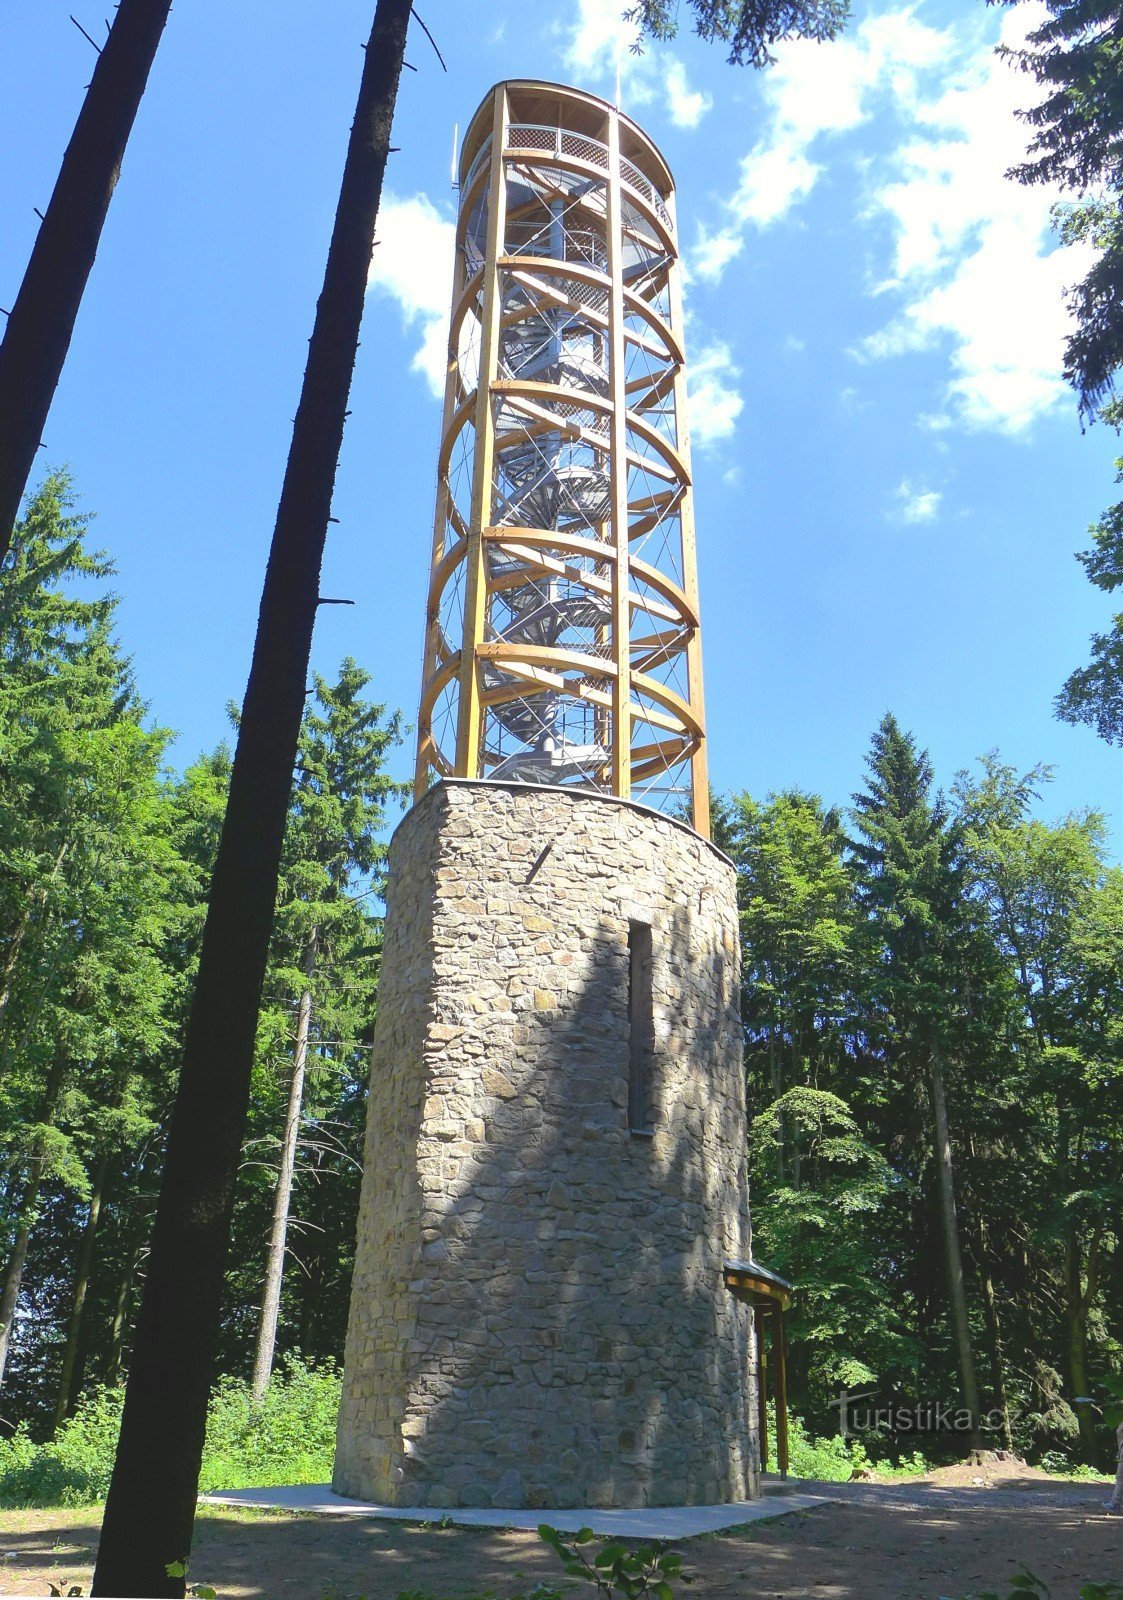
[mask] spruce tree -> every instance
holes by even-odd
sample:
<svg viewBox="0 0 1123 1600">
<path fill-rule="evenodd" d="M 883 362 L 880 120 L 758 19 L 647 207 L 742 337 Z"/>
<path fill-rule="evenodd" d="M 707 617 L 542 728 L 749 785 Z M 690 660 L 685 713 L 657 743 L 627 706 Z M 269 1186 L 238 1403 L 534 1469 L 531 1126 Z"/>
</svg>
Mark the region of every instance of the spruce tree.
<svg viewBox="0 0 1123 1600">
<path fill-rule="evenodd" d="M 944 1257 L 948 1315 L 965 1410 L 970 1414 L 972 1444 L 978 1447 L 980 1409 L 956 1201 L 955 1162 L 949 1101 L 949 1075 L 962 1065 L 955 984 L 951 977 L 961 930 L 962 870 L 945 800 L 932 792 L 933 772 L 928 756 L 888 713 L 873 736 L 865 790 L 854 796 L 850 848 L 855 865 L 859 919 L 856 942 L 863 959 L 865 1025 L 883 1048 L 888 1096 L 909 1095 L 917 1107 L 928 1099 L 927 1142 L 936 1177 L 938 1229 Z"/>
</svg>

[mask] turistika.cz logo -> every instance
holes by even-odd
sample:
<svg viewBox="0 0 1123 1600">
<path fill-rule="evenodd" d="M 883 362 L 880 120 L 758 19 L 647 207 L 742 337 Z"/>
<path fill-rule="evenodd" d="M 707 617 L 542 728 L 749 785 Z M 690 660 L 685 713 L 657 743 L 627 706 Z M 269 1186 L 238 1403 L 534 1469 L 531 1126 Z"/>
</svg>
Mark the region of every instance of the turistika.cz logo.
<svg viewBox="0 0 1123 1600">
<path fill-rule="evenodd" d="M 967 1409 L 942 1402 L 922 1400 L 903 1401 L 895 1397 L 877 1405 L 878 1390 L 852 1391 L 844 1386 L 829 1406 L 838 1412 L 840 1436 L 845 1440 L 873 1435 L 910 1434 L 969 1433 L 973 1426 L 972 1414 Z M 1001 1427 L 1001 1412 L 993 1411 L 980 1415 L 978 1427 L 986 1432 Z"/>
</svg>

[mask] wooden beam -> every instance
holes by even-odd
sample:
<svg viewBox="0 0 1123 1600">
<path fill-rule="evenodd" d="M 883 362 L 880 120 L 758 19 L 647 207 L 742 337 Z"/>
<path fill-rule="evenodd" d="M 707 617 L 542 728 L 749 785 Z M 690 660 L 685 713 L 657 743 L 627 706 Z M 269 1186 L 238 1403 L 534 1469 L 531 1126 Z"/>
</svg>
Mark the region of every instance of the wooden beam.
<svg viewBox="0 0 1123 1600">
<path fill-rule="evenodd" d="M 692 615 L 699 619 L 699 602 L 693 495 L 686 494 L 679 509 L 681 533 L 683 585 Z M 706 740 L 701 738 L 691 759 L 692 796 L 691 801 L 693 827 L 703 838 L 710 839 L 708 772 Z M 685 463 L 687 482 L 690 483 L 690 448 L 685 365 L 676 371 L 673 387 L 677 434 L 676 440 L 678 457 Z M 691 708 L 700 727 L 704 724 L 701 637 L 699 630 L 693 634 L 687 648 L 688 694 Z M 680 268 L 676 257 L 669 276 L 671 323 L 681 342 L 684 319 L 682 304 Z M 668 203 L 674 216 L 674 193 L 668 195 Z"/>
<path fill-rule="evenodd" d="M 430 588 L 427 610 L 418 719 L 418 739 L 414 779 L 414 801 L 419 800 L 429 787 L 431 769 L 438 765 L 439 755 L 433 736 L 429 714 L 435 697 L 429 694 L 429 688 L 441 665 L 439 606 L 439 595 L 450 570 L 456 563 L 446 545 L 451 493 L 446 472 L 439 470 L 433 529 Z M 442 419 L 442 441 L 448 436 L 457 410 L 460 381 L 458 361 L 458 323 L 451 325 L 446 354 L 446 377 Z M 462 251 L 456 250 L 454 258 L 452 297 L 454 305 L 466 298 L 463 284 L 466 267 Z"/>
<path fill-rule="evenodd" d="M 501 84 L 495 92 L 488 186 L 488 228 L 484 273 L 479 376 L 475 404 L 475 447 L 471 523 L 468 531 L 460 699 L 458 711 L 456 766 L 459 775 L 474 778 L 482 775 L 481 750 L 484 712 L 480 697 L 480 678 L 476 652 L 484 637 L 486 618 L 485 556 L 482 530 L 491 520 L 494 455 L 494 423 L 490 378 L 498 369 L 501 302 L 498 261 L 505 238 L 506 188 L 507 91 Z"/>
<path fill-rule="evenodd" d="M 629 602 L 629 567 L 628 468 L 623 285 L 623 226 L 620 169 L 619 111 L 615 109 L 608 112 L 607 252 L 609 280 L 609 375 L 611 455 L 610 460 L 611 506 L 609 526 L 617 557 L 612 572 L 612 646 L 618 669 L 613 688 L 611 730 L 611 774 L 614 793 L 627 799 L 631 792 L 631 747 L 632 737 L 630 659 L 631 608 Z"/>
<path fill-rule="evenodd" d="M 786 1320 L 783 1308 L 777 1301 L 772 1309 L 773 1353 L 775 1372 L 774 1384 L 775 1389 L 777 1460 L 780 1477 L 787 1478 L 789 1465 L 789 1447 L 786 1372 Z"/>
<path fill-rule="evenodd" d="M 760 1462 L 762 1472 L 767 1470 L 768 1460 L 767 1393 L 767 1360 L 764 1331 L 766 1311 L 760 1306 L 754 1308 L 753 1314 L 757 1359 L 757 1398 Z"/>
</svg>

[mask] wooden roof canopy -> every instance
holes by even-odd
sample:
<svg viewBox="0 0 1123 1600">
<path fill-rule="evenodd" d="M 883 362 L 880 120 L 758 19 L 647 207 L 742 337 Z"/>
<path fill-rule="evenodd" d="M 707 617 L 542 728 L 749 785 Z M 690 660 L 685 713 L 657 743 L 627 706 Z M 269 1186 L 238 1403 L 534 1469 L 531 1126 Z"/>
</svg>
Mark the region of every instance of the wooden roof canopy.
<svg viewBox="0 0 1123 1600">
<path fill-rule="evenodd" d="M 735 1297 L 761 1309 L 777 1307 L 785 1312 L 790 1306 L 794 1290 L 793 1284 L 770 1269 L 750 1259 L 743 1261 L 728 1261 L 724 1263 L 724 1283 Z"/>
</svg>

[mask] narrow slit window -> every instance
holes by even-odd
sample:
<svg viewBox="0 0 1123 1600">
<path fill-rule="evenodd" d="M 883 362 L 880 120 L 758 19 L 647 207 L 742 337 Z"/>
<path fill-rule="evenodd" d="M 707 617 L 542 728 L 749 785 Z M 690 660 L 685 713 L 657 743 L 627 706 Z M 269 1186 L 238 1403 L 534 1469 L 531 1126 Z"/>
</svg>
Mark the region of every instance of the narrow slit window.
<svg viewBox="0 0 1123 1600">
<path fill-rule="evenodd" d="M 628 1003 L 629 1031 L 629 1128 L 633 1134 L 650 1135 L 653 1129 L 654 1012 L 652 930 L 648 924 L 632 922 L 629 926 L 629 980 Z"/>
</svg>

